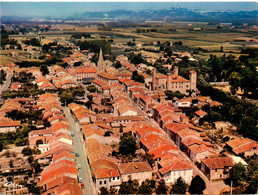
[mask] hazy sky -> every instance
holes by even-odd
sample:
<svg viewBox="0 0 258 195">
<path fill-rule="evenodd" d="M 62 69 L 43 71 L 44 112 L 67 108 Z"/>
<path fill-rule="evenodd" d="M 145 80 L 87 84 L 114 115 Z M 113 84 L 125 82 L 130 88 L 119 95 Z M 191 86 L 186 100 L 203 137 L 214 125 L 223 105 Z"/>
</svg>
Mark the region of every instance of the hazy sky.
<svg viewBox="0 0 258 195">
<path fill-rule="evenodd" d="M 197 9 L 205 11 L 227 10 L 248 11 L 253 10 L 257 10 L 257 4 L 254 2 L 191 2 L 130 2 L 0 2 L 1 10 L 1 16 L 35 16 L 33 17 L 48 16 L 57 17 L 70 16 L 78 13 L 90 11 L 103 11 L 119 9 L 132 10 L 155 9 L 169 9 L 170 7 L 174 7 L 179 6 L 183 8 L 193 9 Z"/>
</svg>

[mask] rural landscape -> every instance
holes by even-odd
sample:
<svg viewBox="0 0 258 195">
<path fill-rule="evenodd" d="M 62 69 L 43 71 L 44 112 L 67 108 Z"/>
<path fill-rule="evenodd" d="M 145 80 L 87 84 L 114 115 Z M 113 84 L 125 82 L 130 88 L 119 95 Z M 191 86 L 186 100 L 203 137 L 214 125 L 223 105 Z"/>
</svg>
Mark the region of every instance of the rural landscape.
<svg viewBox="0 0 258 195">
<path fill-rule="evenodd" d="M 258 194 L 258 102 L 257 98 L 258 78 L 258 12 L 256 2 L 115 2 L 1 2 L 0 95 L 0 194 L 70 194 L 74 195 L 109 194 Z"/>
</svg>

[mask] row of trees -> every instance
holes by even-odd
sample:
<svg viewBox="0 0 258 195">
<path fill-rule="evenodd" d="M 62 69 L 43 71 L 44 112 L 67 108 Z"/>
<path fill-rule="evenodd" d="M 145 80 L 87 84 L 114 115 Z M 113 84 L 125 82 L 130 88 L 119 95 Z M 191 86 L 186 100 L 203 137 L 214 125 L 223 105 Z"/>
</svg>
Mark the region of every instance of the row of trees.
<svg viewBox="0 0 258 195">
<path fill-rule="evenodd" d="M 99 53 L 101 47 L 104 54 L 110 54 L 111 52 L 111 43 L 105 40 L 91 40 L 89 41 L 79 41 L 74 43 L 81 48 L 79 49 L 82 50 L 90 50 L 90 51 L 95 53 Z"/>
<path fill-rule="evenodd" d="M 169 190 L 170 195 L 171 194 L 186 194 L 187 191 L 192 194 L 203 194 L 203 192 L 206 188 L 205 182 L 203 180 L 200 176 L 197 176 L 193 178 L 193 179 L 190 186 L 187 184 L 185 182 L 181 177 L 178 178 L 171 188 L 168 187 L 163 179 L 161 180 L 156 184 L 156 180 L 147 180 L 143 181 L 140 186 L 138 180 L 133 180 L 130 178 L 127 182 L 123 182 L 120 186 L 120 188 L 118 192 L 120 194 L 153 194 L 154 192 L 157 194 L 167 194 Z M 112 187 L 109 191 L 107 188 L 103 187 L 99 190 L 101 195 L 113 194 L 117 193 L 115 189 L 113 188 Z"/>
<path fill-rule="evenodd" d="M 32 39 L 24 40 L 23 42 L 24 44 L 34 46 L 41 46 L 41 42 L 40 44 L 41 41 L 39 39 L 35 38 L 30 38 Z"/>
</svg>

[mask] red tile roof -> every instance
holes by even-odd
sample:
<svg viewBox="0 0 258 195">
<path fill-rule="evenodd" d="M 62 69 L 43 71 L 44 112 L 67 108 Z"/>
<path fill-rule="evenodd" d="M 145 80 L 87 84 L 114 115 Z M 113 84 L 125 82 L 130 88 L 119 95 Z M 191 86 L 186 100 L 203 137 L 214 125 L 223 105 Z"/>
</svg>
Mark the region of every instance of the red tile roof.
<svg viewBox="0 0 258 195">
<path fill-rule="evenodd" d="M 181 158 L 176 158 L 176 159 L 164 162 L 164 161 L 159 162 L 160 165 L 161 163 L 162 169 L 161 167 L 160 171 L 163 175 L 168 172 L 171 171 L 188 170 L 192 169 L 192 167 L 190 163 L 186 160 Z"/>
<path fill-rule="evenodd" d="M 231 167 L 235 165 L 234 160 L 230 157 L 219 157 L 215 158 L 207 158 L 202 160 L 203 163 L 207 165 L 210 169 L 223 169 L 225 167 Z"/>
<path fill-rule="evenodd" d="M 203 116 L 208 114 L 204 111 L 200 109 L 201 110 L 199 110 L 194 113 L 198 116 Z"/>
<path fill-rule="evenodd" d="M 135 162 L 125 163 L 121 163 L 119 167 L 119 170 L 121 174 L 129 174 L 136 173 L 147 172 L 151 172 L 152 170 L 152 169 L 148 162 L 146 161 L 142 162 Z"/>
<path fill-rule="evenodd" d="M 0 127 L 16 127 L 21 126 L 21 121 L 13 121 L 12 119 L 6 118 L 0 118 Z"/>
<path fill-rule="evenodd" d="M 93 174 L 96 179 L 109 178 L 116 177 L 120 176 L 118 171 L 119 170 L 115 169 L 100 168 L 95 170 L 94 169 Z"/>
</svg>

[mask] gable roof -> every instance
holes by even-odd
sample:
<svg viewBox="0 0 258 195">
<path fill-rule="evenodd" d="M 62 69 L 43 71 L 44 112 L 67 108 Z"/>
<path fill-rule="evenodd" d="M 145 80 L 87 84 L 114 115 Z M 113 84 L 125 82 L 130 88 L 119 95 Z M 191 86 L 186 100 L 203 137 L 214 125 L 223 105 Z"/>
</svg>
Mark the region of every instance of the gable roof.
<svg viewBox="0 0 258 195">
<path fill-rule="evenodd" d="M 232 158 L 230 157 L 219 157 L 215 158 L 207 158 L 202 160 L 203 163 L 207 165 L 210 169 L 223 169 L 225 166 L 230 167 L 234 166 L 235 163 L 234 162 Z"/>
<path fill-rule="evenodd" d="M 143 161 L 145 162 L 135 162 L 125 163 L 121 163 L 119 167 L 119 170 L 121 174 L 128 174 L 144 172 L 151 172 L 152 170 L 151 166 L 149 165 L 147 161 Z"/>
</svg>

